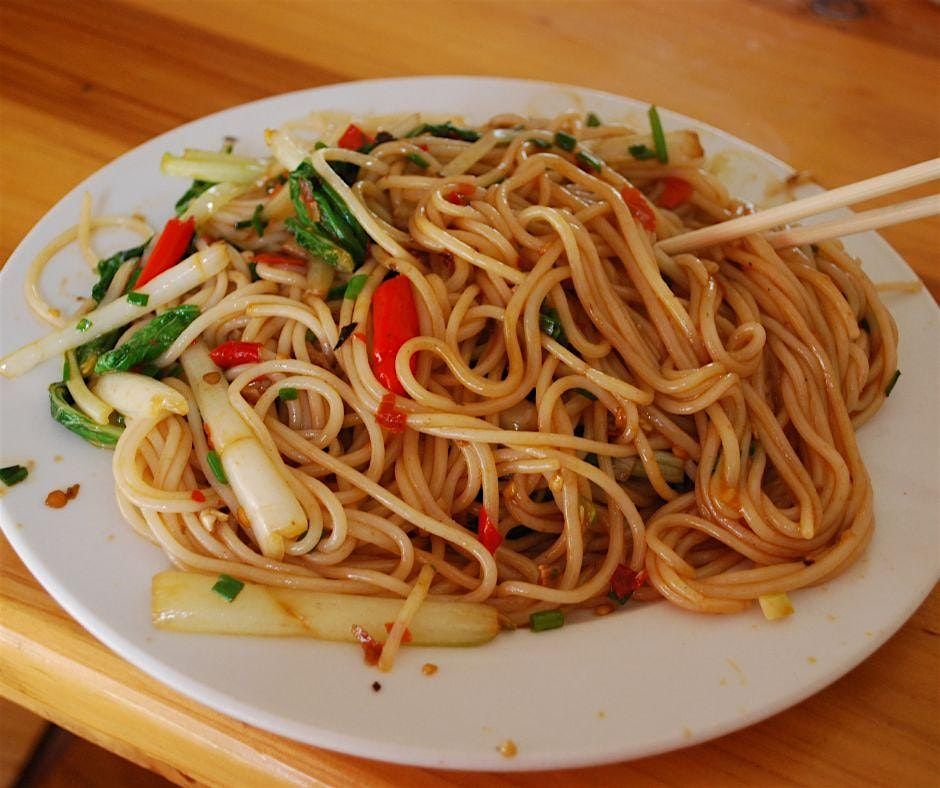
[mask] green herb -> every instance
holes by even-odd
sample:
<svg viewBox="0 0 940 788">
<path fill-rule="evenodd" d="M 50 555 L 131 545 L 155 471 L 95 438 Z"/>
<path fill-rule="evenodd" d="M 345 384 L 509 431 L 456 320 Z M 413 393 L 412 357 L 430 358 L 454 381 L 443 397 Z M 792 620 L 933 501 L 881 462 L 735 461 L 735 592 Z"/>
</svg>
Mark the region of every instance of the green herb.
<svg viewBox="0 0 940 788">
<path fill-rule="evenodd" d="M 149 294 L 133 291 L 127 294 L 127 299 L 129 303 L 139 306 L 147 306 L 149 299 Z"/>
<path fill-rule="evenodd" d="M 633 158 L 637 160 L 647 160 L 657 158 L 657 154 L 656 151 L 649 148 L 644 144 L 637 144 L 628 146 L 628 151 Z"/>
<path fill-rule="evenodd" d="M 95 364 L 101 354 L 110 350 L 114 347 L 124 330 L 122 326 L 79 346 L 75 352 L 80 371 L 83 377 L 88 377 L 93 373 Z M 63 375 L 63 379 L 67 379 L 67 373 Z"/>
<path fill-rule="evenodd" d="M 235 229 L 246 229 L 252 226 L 259 238 L 263 236 L 269 221 L 262 219 L 262 214 L 264 206 L 259 203 L 256 206 L 250 219 L 243 220 L 236 222 Z"/>
<path fill-rule="evenodd" d="M 101 425 L 90 419 L 74 407 L 65 382 L 57 382 L 49 385 L 50 410 L 52 417 L 59 423 L 93 445 L 102 448 L 113 448 L 124 429 L 111 424 Z"/>
<path fill-rule="evenodd" d="M 133 290 L 136 285 L 136 283 L 140 276 L 142 271 L 142 267 L 138 266 L 132 273 L 127 282 L 124 292 L 127 293 Z"/>
<path fill-rule="evenodd" d="M 419 154 L 414 152 L 409 152 L 406 156 L 409 160 L 420 168 L 425 169 L 429 166 L 429 162 L 425 158 Z"/>
<path fill-rule="evenodd" d="M 529 618 L 531 630 L 535 632 L 545 631 L 562 627 L 565 622 L 564 613 L 560 610 L 545 610 L 530 614 Z"/>
<path fill-rule="evenodd" d="M 297 242 L 305 249 L 324 262 L 342 271 L 351 271 L 355 266 L 354 260 L 347 251 L 310 227 L 303 224 L 298 220 L 293 218 L 287 218 L 284 225 L 292 232 Z"/>
<path fill-rule="evenodd" d="M 206 461 L 218 481 L 223 484 L 228 484 L 228 480 L 223 467 L 220 456 L 215 450 L 209 450 L 206 455 Z"/>
<path fill-rule="evenodd" d="M 359 296 L 368 280 L 368 276 L 364 274 L 360 274 L 352 277 L 348 282 L 345 289 L 344 298 L 353 300 Z"/>
<path fill-rule="evenodd" d="M 94 370 L 96 374 L 118 371 L 126 371 L 133 367 L 154 360 L 165 351 L 200 313 L 199 307 L 194 305 L 183 305 L 170 309 L 154 318 L 136 332 L 123 344 L 100 355 L 95 363 Z"/>
<path fill-rule="evenodd" d="M 557 131 L 554 136 L 554 144 L 567 151 L 573 151 L 577 144 L 577 140 L 574 136 L 562 131 Z"/>
<path fill-rule="evenodd" d="M 219 575 L 217 582 L 212 586 L 212 590 L 231 602 L 235 599 L 242 590 L 245 584 L 241 581 L 224 573 Z"/>
<path fill-rule="evenodd" d="M 314 148 L 316 150 L 320 150 L 328 147 L 325 143 L 320 140 L 319 140 L 315 143 Z"/>
<path fill-rule="evenodd" d="M 192 200 L 198 197 L 207 190 L 216 184 L 214 182 L 201 180 L 194 180 L 191 185 L 175 203 L 174 209 L 177 216 L 182 215 L 188 208 Z"/>
<path fill-rule="evenodd" d="M 555 308 L 550 307 L 542 310 L 539 317 L 539 322 L 541 331 L 560 343 L 565 344 L 566 338 L 563 327 L 558 313 Z"/>
<path fill-rule="evenodd" d="M 120 251 L 105 259 L 100 260 L 97 265 L 97 272 L 100 280 L 92 287 L 92 298 L 99 304 L 104 297 L 116 273 L 123 263 L 129 260 L 141 257 L 149 243 L 149 240 L 139 246 Z"/>
<path fill-rule="evenodd" d="M 590 391 L 584 388 L 576 388 L 572 390 L 578 394 L 591 400 L 595 401 L 599 398 Z"/>
<path fill-rule="evenodd" d="M 296 388 L 290 387 L 282 387 L 278 393 L 278 399 L 285 402 L 299 399 L 298 398 L 298 392 Z"/>
<path fill-rule="evenodd" d="M 23 466 L 17 464 L 0 468 L 0 479 L 7 487 L 11 487 L 16 484 L 26 479 L 28 475 L 28 470 Z"/>
<path fill-rule="evenodd" d="M 358 322 L 353 322 L 344 326 L 340 331 L 337 342 L 334 347 L 334 351 L 338 350 L 348 339 L 354 332 L 358 326 Z"/>
<path fill-rule="evenodd" d="M 586 166 L 591 168 L 596 172 L 601 172 L 603 164 L 603 161 L 598 157 L 585 150 L 579 150 L 576 154 L 577 161 Z"/>
<path fill-rule="evenodd" d="M 658 111 L 654 104 L 649 109 L 648 113 L 656 155 L 658 159 L 661 163 L 668 163 L 668 153 L 665 136 Z"/>
<path fill-rule="evenodd" d="M 257 272 L 257 264 L 253 262 L 249 262 L 248 265 L 251 281 L 251 282 L 255 282 L 261 280 Z"/>
<path fill-rule="evenodd" d="M 470 142 L 474 142 L 480 139 L 480 134 L 474 130 L 461 128 L 454 125 L 450 121 L 440 124 L 433 124 L 423 123 L 405 135 L 408 139 L 425 134 L 442 138 L 457 139 Z"/>
<path fill-rule="evenodd" d="M 593 112 L 588 112 L 586 119 L 586 125 L 589 127 L 597 127 L 602 125 L 602 122 L 598 115 Z"/>
<path fill-rule="evenodd" d="M 901 373 L 899 369 L 895 371 L 895 372 L 885 390 L 885 396 L 888 397 L 891 393 L 901 375 Z"/>
<path fill-rule="evenodd" d="M 537 147 L 544 150 L 550 149 L 552 147 L 552 143 L 546 140 L 539 138 L 534 137 L 527 140 L 527 141 L 533 144 Z"/>
<path fill-rule="evenodd" d="M 76 330 L 80 332 L 85 332 L 92 327 L 93 323 L 86 318 L 82 318 L 76 325 Z"/>
</svg>

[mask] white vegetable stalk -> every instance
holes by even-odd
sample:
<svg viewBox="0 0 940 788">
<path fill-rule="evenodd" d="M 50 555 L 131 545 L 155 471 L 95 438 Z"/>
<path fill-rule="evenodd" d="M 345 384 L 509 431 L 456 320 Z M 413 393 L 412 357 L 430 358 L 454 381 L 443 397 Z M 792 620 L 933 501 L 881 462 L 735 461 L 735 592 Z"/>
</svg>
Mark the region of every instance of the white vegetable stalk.
<svg viewBox="0 0 940 788">
<path fill-rule="evenodd" d="M 115 372 L 100 376 L 91 387 L 94 393 L 110 406 L 128 418 L 135 417 L 155 418 L 166 412 L 182 415 L 188 414 L 188 404 L 184 396 L 166 384 L 143 375 L 124 372 Z"/>
<path fill-rule="evenodd" d="M 66 382 L 67 387 L 77 407 L 90 418 L 99 424 L 107 424 L 114 408 L 90 391 L 83 379 L 74 350 L 69 350 L 65 355 L 68 371 Z"/>
<path fill-rule="evenodd" d="M 207 347 L 198 341 L 181 354 L 180 359 L 202 416 L 209 427 L 213 446 L 219 457 L 228 480 L 263 554 L 268 558 L 282 559 L 285 550 L 284 539 L 299 536 L 309 527 L 307 517 L 284 477 L 254 434 L 230 403 L 228 397 L 228 385 L 220 370 L 211 359 Z"/>
<path fill-rule="evenodd" d="M 181 157 L 166 152 L 161 161 L 162 174 L 213 182 L 225 182 L 247 184 L 253 183 L 265 174 L 267 167 L 266 163 L 254 158 L 223 152 L 186 149 Z"/>
<path fill-rule="evenodd" d="M 132 304 L 127 298 L 119 298 L 90 312 L 69 325 L 17 350 L 0 360 L 0 374 L 10 378 L 18 377 L 44 361 L 60 355 L 108 332 L 132 322 L 190 291 L 224 269 L 229 262 L 223 243 L 216 243 L 205 250 L 196 253 L 158 276 L 135 292 L 148 295 L 147 305 Z"/>
<path fill-rule="evenodd" d="M 185 221 L 192 217 L 197 225 L 201 225 L 213 215 L 230 202 L 251 188 L 251 184 L 235 183 L 220 183 L 211 187 L 190 202 L 186 210 L 180 218 Z"/>
</svg>

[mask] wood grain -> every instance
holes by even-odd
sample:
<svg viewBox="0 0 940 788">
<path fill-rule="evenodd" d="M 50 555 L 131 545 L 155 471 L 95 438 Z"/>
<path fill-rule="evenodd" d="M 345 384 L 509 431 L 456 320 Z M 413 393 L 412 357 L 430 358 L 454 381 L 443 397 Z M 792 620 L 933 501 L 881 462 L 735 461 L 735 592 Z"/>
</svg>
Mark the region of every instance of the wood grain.
<svg viewBox="0 0 940 788">
<path fill-rule="evenodd" d="M 62 194 L 111 159 L 158 133 L 211 112 L 271 94 L 350 79 L 429 73 L 504 74 L 582 84 L 652 101 L 719 126 L 812 173 L 825 186 L 839 185 L 938 155 L 940 144 L 940 9 L 930 2 L 867 1 L 869 12 L 859 23 L 825 21 L 795 0 L 635 0 L 631 2 L 305 2 L 274 0 L 263 3 L 177 0 L 106 2 L 3 0 L 0 7 L 0 257 L 4 262 L 23 235 Z M 933 784 L 940 769 L 940 660 L 940 593 L 936 590 L 896 636 L 860 667 L 813 698 L 763 723 L 713 742 L 668 755 L 588 770 L 503 776 L 421 770 L 372 762 L 302 746 L 223 717 L 159 685 L 103 647 L 66 615 L 36 583 L 3 540 L 0 544 L 0 694 L 183 785 L 412 785 L 419 786 L 619 784 Z M 940 220 L 890 228 L 884 234 L 940 298 Z"/>
</svg>

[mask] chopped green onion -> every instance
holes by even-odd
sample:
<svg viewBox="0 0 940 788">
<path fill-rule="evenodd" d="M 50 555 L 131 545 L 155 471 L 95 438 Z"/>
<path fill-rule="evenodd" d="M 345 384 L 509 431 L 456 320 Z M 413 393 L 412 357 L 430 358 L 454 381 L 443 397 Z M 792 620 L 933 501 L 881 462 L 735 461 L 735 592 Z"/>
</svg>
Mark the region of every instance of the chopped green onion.
<svg viewBox="0 0 940 788">
<path fill-rule="evenodd" d="M 143 269 L 139 265 L 131 274 L 125 287 L 125 293 L 132 291 L 134 289 Z"/>
<path fill-rule="evenodd" d="M 546 140 L 539 138 L 534 137 L 529 139 L 526 141 L 533 143 L 537 147 L 544 150 L 548 149 L 552 147 L 552 143 Z"/>
<path fill-rule="evenodd" d="M 245 584 L 241 581 L 228 575 L 223 573 L 219 577 L 216 583 L 213 585 L 212 590 L 225 598 L 230 602 L 234 600 L 244 587 Z"/>
<path fill-rule="evenodd" d="M 7 487 L 11 487 L 27 478 L 28 474 L 28 470 L 23 466 L 17 464 L 0 468 L 0 479 Z"/>
<path fill-rule="evenodd" d="M 900 370 L 896 370 L 885 390 L 885 396 L 888 397 L 892 391 L 896 384 L 901 374 Z"/>
<path fill-rule="evenodd" d="M 574 136 L 562 131 L 557 131 L 554 136 L 554 144 L 567 151 L 573 151 L 577 144 L 577 140 Z"/>
<path fill-rule="evenodd" d="M 539 316 L 539 322 L 541 331 L 560 343 L 564 343 L 566 338 L 560 318 L 556 309 L 549 308 L 542 311 Z"/>
<path fill-rule="evenodd" d="M 601 172 L 603 164 L 603 161 L 598 157 L 585 150 L 579 150 L 576 154 L 576 160 L 597 172 Z"/>
<path fill-rule="evenodd" d="M 264 205 L 259 203 L 256 206 L 250 219 L 242 220 L 235 223 L 235 229 L 246 229 L 252 226 L 259 238 L 263 236 L 269 221 L 263 219 L 261 215 L 263 210 Z"/>
<path fill-rule="evenodd" d="M 409 152 L 411 153 L 406 154 L 406 158 L 419 167 L 425 169 L 429 166 L 429 162 L 425 158 L 419 154 L 414 152 Z"/>
<path fill-rule="evenodd" d="M 578 394 L 591 400 L 598 400 L 597 396 L 590 391 L 584 388 L 576 388 L 572 390 Z"/>
<path fill-rule="evenodd" d="M 565 622 L 564 613 L 560 610 L 546 610 L 529 614 L 530 626 L 533 632 L 544 631 L 562 627 Z"/>
<path fill-rule="evenodd" d="M 134 291 L 127 294 L 127 299 L 129 303 L 139 306 L 147 306 L 149 299 L 149 295 L 145 293 Z"/>
<path fill-rule="evenodd" d="M 86 318 L 82 318 L 76 325 L 76 330 L 80 332 L 85 332 L 92 327 L 93 323 Z"/>
<path fill-rule="evenodd" d="M 314 149 L 317 150 L 323 149 L 328 147 L 323 141 L 319 140 L 314 144 Z"/>
<path fill-rule="evenodd" d="M 474 130 L 457 127 L 448 120 L 444 123 L 440 124 L 432 124 L 424 123 L 413 129 L 404 136 L 407 138 L 412 138 L 424 134 L 430 134 L 437 137 L 453 139 L 457 139 L 470 142 L 474 142 L 480 139 L 480 134 Z"/>
<path fill-rule="evenodd" d="M 652 105 L 648 112 L 657 159 L 662 163 L 668 163 L 668 153 L 665 136 L 658 111 L 655 105 Z"/>
<path fill-rule="evenodd" d="M 282 387 L 278 393 L 278 398 L 282 401 L 292 401 L 298 399 L 298 392 L 296 388 L 290 387 Z"/>
<path fill-rule="evenodd" d="M 253 262 L 248 263 L 251 280 L 253 282 L 259 281 L 260 278 L 257 272 L 257 264 Z"/>
<path fill-rule="evenodd" d="M 228 480 L 222 465 L 221 459 L 217 452 L 211 450 L 207 452 L 206 459 L 208 465 L 219 482 L 223 484 L 228 484 Z"/>
<path fill-rule="evenodd" d="M 597 127 L 603 124 L 598 115 L 593 112 L 588 112 L 586 119 L 586 125 L 589 127 Z"/>
<path fill-rule="evenodd" d="M 346 285 L 343 298 L 353 300 L 359 296 L 365 285 L 368 279 L 367 275 L 361 274 L 351 277 Z"/>
<path fill-rule="evenodd" d="M 646 160 L 658 157 L 656 151 L 650 149 L 644 144 L 638 144 L 636 145 L 631 145 L 627 148 L 630 154 L 635 160 Z"/>
</svg>

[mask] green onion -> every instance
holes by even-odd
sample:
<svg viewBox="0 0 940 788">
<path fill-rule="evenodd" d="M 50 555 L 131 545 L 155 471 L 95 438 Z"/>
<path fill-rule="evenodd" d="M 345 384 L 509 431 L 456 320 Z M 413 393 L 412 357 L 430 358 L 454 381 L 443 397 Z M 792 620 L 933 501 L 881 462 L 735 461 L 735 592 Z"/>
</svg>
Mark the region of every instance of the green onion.
<svg viewBox="0 0 940 788">
<path fill-rule="evenodd" d="M 586 119 L 586 125 L 589 127 L 597 127 L 603 124 L 598 115 L 593 112 L 588 112 Z"/>
<path fill-rule="evenodd" d="M 125 293 L 132 291 L 134 289 L 143 269 L 139 265 L 131 274 L 125 287 Z"/>
<path fill-rule="evenodd" d="M 895 371 L 895 372 L 885 390 L 885 396 L 888 397 L 892 391 L 901 375 L 901 373 L 899 369 Z"/>
<path fill-rule="evenodd" d="M 576 154 L 577 161 L 584 165 L 591 168 L 596 172 L 601 172 L 603 161 L 598 157 L 585 150 L 579 150 Z"/>
<path fill-rule="evenodd" d="M 548 149 L 552 147 L 552 143 L 546 140 L 539 138 L 532 137 L 527 140 L 539 148 L 544 150 Z"/>
<path fill-rule="evenodd" d="M 259 238 L 263 236 L 269 221 L 263 219 L 261 215 L 263 210 L 264 205 L 259 203 L 256 206 L 250 219 L 238 221 L 235 225 L 235 229 L 246 229 L 252 226 Z"/>
<path fill-rule="evenodd" d="M 323 141 L 319 140 L 314 144 L 314 149 L 317 150 L 323 149 L 328 147 Z"/>
<path fill-rule="evenodd" d="M 359 274 L 351 278 L 346 285 L 344 293 L 344 298 L 353 300 L 359 296 L 365 285 L 368 279 L 367 275 L 363 274 Z"/>
<path fill-rule="evenodd" d="M 93 323 L 86 318 L 82 318 L 76 325 L 76 330 L 80 332 L 85 332 L 92 327 Z"/>
<path fill-rule="evenodd" d="M 668 153 L 665 136 L 662 126 L 658 111 L 654 104 L 649 109 L 648 114 L 657 158 L 662 163 L 668 163 Z"/>
<path fill-rule="evenodd" d="M 630 154 L 635 160 L 649 160 L 657 157 L 656 151 L 650 149 L 644 144 L 639 144 L 635 145 L 631 145 L 627 148 Z"/>
<path fill-rule="evenodd" d="M 541 331 L 560 343 L 564 343 L 566 339 L 563 327 L 560 318 L 556 309 L 549 308 L 542 311 L 539 316 L 539 322 Z"/>
<path fill-rule="evenodd" d="M 429 162 L 425 158 L 419 154 L 414 152 L 406 153 L 406 158 L 419 167 L 425 169 L 429 166 Z"/>
<path fill-rule="evenodd" d="M 140 246 L 120 251 L 108 258 L 100 260 L 97 265 L 97 272 L 100 278 L 98 282 L 92 287 L 92 297 L 97 304 L 102 301 L 117 271 L 124 262 L 142 256 L 150 240 Z"/>
<path fill-rule="evenodd" d="M 223 573 L 219 577 L 216 583 L 213 585 L 212 590 L 225 598 L 230 602 L 234 600 L 244 587 L 245 584 L 241 581 L 228 575 Z"/>
<path fill-rule="evenodd" d="M 480 139 L 480 134 L 474 130 L 457 127 L 449 121 L 442 124 L 432 124 L 424 123 L 413 129 L 404 136 L 407 138 L 412 138 L 424 134 L 430 134 L 437 137 L 453 139 L 457 139 L 470 142 L 474 142 Z"/>
<path fill-rule="evenodd" d="M 221 459 L 216 451 L 211 450 L 207 452 L 206 459 L 208 465 L 219 482 L 223 484 L 228 484 L 228 480 L 221 462 Z"/>
<path fill-rule="evenodd" d="M 28 470 L 23 466 L 17 464 L 0 468 L 0 479 L 7 487 L 11 487 L 16 484 L 26 479 L 28 475 Z"/>
<path fill-rule="evenodd" d="M 572 390 L 578 394 L 591 400 L 598 400 L 597 396 L 590 391 L 584 388 L 576 388 Z"/>
<path fill-rule="evenodd" d="M 149 299 L 149 294 L 133 291 L 127 294 L 127 299 L 129 303 L 139 306 L 147 306 Z"/>
<path fill-rule="evenodd" d="M 562 627 L 565 622 L 564 613 L 560 610 L 546 610 L 529 614 L 530 626 L 533 632 L 543 631 Z"/>
<path fill-rule="evenodd" d="M 290 401 L 297 400 L 298 396 L 298 392 L 296 388 L 290 387 L 282 387 L 278 393 L 278 398 L 282 401 Z"/>
<path fill-rule="evenodd" d="M 257 272 L 257 264 L 253 262 L 248 263 L 251 280 L 253 282 L 259 281 L 260 278 Z"/>
<path fill-rule="evenodd" d="M 573 151 L 577 144 L 577 140 L 574 136 L 562 131 L 557 131 L 554 136 L 554 144 L 567 151 Z"/>
</svg>

